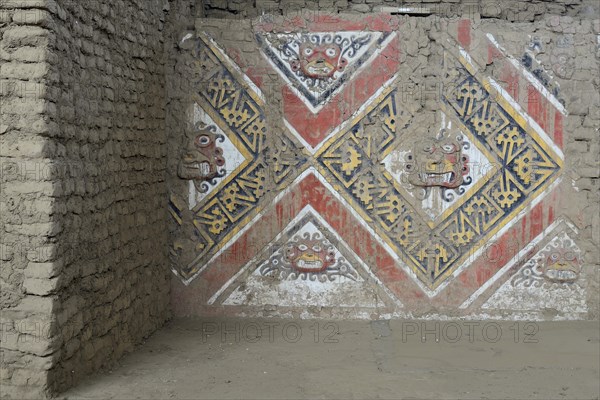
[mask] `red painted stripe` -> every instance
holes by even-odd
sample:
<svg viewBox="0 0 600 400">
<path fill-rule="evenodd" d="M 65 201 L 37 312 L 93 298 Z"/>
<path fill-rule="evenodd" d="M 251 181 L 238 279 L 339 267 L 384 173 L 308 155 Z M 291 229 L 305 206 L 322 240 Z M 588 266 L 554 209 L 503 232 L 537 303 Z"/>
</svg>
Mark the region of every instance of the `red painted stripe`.
<svg viewBox="0 0 600 400">
<path fill-rule="evenodd" d="M 531 210 L 530 215 L 530 241 L 542 232 L 544 226 L 543 209 L 543 204 L 544 203 L 540 202 Z"/>
<path fill-rule="evenodd" d="M 539 120 L 536 120 L 536 121 L 544 131 L 548 132 L 548 108 L 549 102 L 540 92 L 539 97 L 539 104 L 540 113 Z"/>
<path fill-rule="evenodd" d="M 485 243 L 486 249 L 482 255 L 474 264 L 473 272 L 476 284 L 474 289 L 478 288 L 486 282 L 513 257 L 515 251 L 511 245 L 511 240 L 517 231 L 518 227 L 513 227 L 505 234 L 494 242 Z"/>
<path fill-rule="evenodd" d="M 528 85 L 528 100 L 527 109 L 529 114 L 538 124 L 544 131 L 548 132 L 549 124 L 549 111 L 554 110 L 555 114 L 559 112 L 552 105 L 533 85 Z M 556 115 L 554 121 L 556 124 Z"/>
<path fill-rule="evenodd" d="M 503 88 L 512 96 L 515 101 L 519 102 L 519 77 L 517 74 L 515 69 L 507 62 L 505 62 L 502 69 L 501 80 L 503 84 Z"/>
<path fill-rule="evenodd" d="M 562 149 L 563 147 L 563 116 L 561 112 L 557 111 L 555 111 L 554 126 L 554 142 L 556 143 L 558 147 Z"/>
<path fill-rule="evenodd" d="M 555 218 L 555 207 L 557 206 L 558 200 L 558 193 L 557 191 L 553 191 L 551 195 L 550 206 L 549 204 L 548 211 L 548 220 L 547 225 L 549 226 L 554 222 Z"/>
<path fill-rule="evenodd" d="M 262 89 L 263 83 L 263 77 L 267 75 L 270 71 L 263 67 L 248 67 L 245 72 L 248 77 L 253 81 L 256 86 Z"/>
<path fill-rule="evenodd" d="M 487 63 L 488 65 L 493 63 L 496 59 L 500 59 L 504 57 L 503 56 L 501 52 L 491 43 L 490 43 L 488 39 L 487 56 Z"/>
<path fill-rule="evenodd" d="M 528 95 L 527 100 L 527 110 L 529 115 L 539 124 L 540 119 L 542 115 L 541 100 L 541 95 L 537 89 L 533 85 L 528 85 L 527 90 Z"/>
<path fill-rule="evenodd" d="M 470 50 L 471 40 L 471 19 L 461 19 L 458 24 L 458 40 L 462 47 L 466 49 L 466 50 Z"/>
</svg>

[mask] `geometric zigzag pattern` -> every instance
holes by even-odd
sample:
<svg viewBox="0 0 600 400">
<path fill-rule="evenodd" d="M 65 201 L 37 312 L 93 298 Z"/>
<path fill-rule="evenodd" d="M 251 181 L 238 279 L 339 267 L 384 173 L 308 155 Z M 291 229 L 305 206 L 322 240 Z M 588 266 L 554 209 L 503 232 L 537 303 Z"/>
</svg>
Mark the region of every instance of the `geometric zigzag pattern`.
<svg viewBox="0 0 600 400">
<path fill-rule="evenodd" d="M 184 281 L 190 281 L 198 275 L 220 248 L 229 242 L 304 170 L 312 166 L 336 191 L 352 209 L 413 273 L 422 288 L 431 292 L 448 280 L 476 248 L 480 247 L 546 189 L 560 174 L 562 161 L 544 137 L 526 123 L 518 110 L 499 98 L 498 93 L 460 57 L 452 61 L 460 63 L 456 79 L 442 97 L 440 106 L 487 158 L 494 161 L 497 173 L 488 175 L 482 184 L 466 198 L 435 221 L 428 220 L 407 197 L 399 182 L 390 175 L 381 161 L 403 140 L 403 130 L 398 127 L 398 91 L 393 83 L 383 88 L 313 154 L 303 150 L 289 132 L 271 132 L 266 117 L 264 100 L 243 80 L 235 66 L 209 37 L 201 35 L 196 41 L 193 51 L 202 80 L 195 89 L 194 99 L 228 137 L 240 145 L 239 151 L 248 158 L 237 173 L 230 175 L 192 210 L 197 252 L 194 261 L 187 265 L 179 265 L 174 261 L 176 271 Z M 274 189 L 266 190 L 267 182 L 274 182 Z"/>
</svg>

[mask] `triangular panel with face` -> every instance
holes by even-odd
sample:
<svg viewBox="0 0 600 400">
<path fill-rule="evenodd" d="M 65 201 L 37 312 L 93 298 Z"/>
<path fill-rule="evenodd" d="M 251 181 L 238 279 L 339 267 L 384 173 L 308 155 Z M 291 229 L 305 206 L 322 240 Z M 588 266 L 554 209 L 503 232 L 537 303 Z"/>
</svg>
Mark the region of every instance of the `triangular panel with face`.
<svg viewBox="0 0 600 400">
<path fill-rule="evenodd" d="M 341 31 L 341 32 L 281 33 L 260 33 L 256 35 L 258 41 L 264 54 L 278 72 L 297 92 L 302 97 L 313 112 L 317 112 L 352 76 L 360 67 L 364 66 L 389 34 L 384 32 Z"/>
<path fill-rule="evenodd" d="M 588 311 L 587 302 L 587 287 L 585 279 L 580 278 L 583 265 L 583 254 L 573 238 L 576 234 L 569 224 L 562 223 L 560 228 L 550 234 L 551 239 L 541 246 L 537 252 L 509 279 L 496 290 L 485 302 L 480 308 L 484 311 L 490 313 L 496 312 L 521 314 L 526 313 L 531 316 L 539 317 L 543 313 L 550 311 L 556 312 L 557 317 L 572 316 L 586 317 Z"/>
<path fill-rule="evenodd" d="M 258 258 L 247 264 L 237 277 L 216 293 L 209 302 L 230 306 L 261 307 L 269 305 L 291 309 L 314 307 L 329 309 L 334 312 L 346 309 L 369 312 L 376 311 L 381 312 L 386 311 L 390 312 L 401 305 L 370 271 L 366 265 L 356 256 L 333 230 L 311 207 L 307 206 L 261 254 Z"/>
</svg>

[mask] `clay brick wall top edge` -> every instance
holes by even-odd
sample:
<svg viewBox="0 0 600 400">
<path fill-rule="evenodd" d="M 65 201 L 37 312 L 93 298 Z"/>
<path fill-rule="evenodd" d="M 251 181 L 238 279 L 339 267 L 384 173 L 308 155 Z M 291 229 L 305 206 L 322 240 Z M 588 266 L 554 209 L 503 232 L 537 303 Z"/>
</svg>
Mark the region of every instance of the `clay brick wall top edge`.
<svg viewBox="0 0 600 400">
<path fill-rule="evenodd" d="M 258 0 L 251 1 L 234 0 L 204 0 L 203 17 L 230 19 L 254 17 L 265 14 L 282 15 L 291 15 L 295 13 L 349 13 L 360 14 L 376 12 L 381 12 L 413 16 L 438 16 L 443 18 L 460 17 L 500 19 L 515 22 L 531 22 L 539 20 L 551 15 L 566 15 L 583 19 L 597 19 L 599 14 L 599 7 L 596 1 L 590 0 L 563 0 L 555 1 L 541 0 L 533 1 L 503 0 L 421 0 L 405 1 L 383 0 Z"/>
</svg>

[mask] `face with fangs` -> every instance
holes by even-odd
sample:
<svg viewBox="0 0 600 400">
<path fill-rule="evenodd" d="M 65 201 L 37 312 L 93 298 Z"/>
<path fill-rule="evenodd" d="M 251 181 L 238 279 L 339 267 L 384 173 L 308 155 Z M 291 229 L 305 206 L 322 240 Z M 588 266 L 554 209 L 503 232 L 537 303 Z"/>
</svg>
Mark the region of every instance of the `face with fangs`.
<svg viewBox="0 0 600 400">
<path fill-rule="evenodd" d="M 216 144 L 216 136 L 209 127 L 201 128 L 195 130 L 192 141 L 190 140 L 180 160 L 178 167 L 178 176 L 183 179 L 199 181 L 207 181 L 212 179 L 217 176 L 219 167 L 225 166 L 225 160 L 223 156 L 223 150 Z"/>
<path fill-rule="evenodd" d="M 545 260 L 543 268 L 544 274 L 547 279 L 554 282 L 565 283 L 575 282 L 579 276 L 581 264 L 577 253 L 571 249 L 562 246 L 552 250 Z"/>
<path fill-rule="evenodd" d="M 463 145 L 458 138 L 452 138 L 442 132 L 435 138 L 426 138 L 416 143 L 407 156 L 406 170 L 409 174 L 409 181 L 412 185 L 422 187 L 432 187 L 457 188 L 464 182 L 464 178 L 469 172 L 468 161 L 468 156 L 462 152 Z"/>
<path fill-rule="evenodd" d="M 335 43 L 318 45 L 312 43 L 307 41 L 302 43 L 299 50 L 299 60 L 292 63 L 292 69 L 296 71 L 300 70 L 306 77 L 321 79 L 332 77 L 336 71 L 343 71 L 347 64 L 347 60 L 341 56 L 341 47 Z"/>
<path fill-rule="evenodd" d="M 291 264 L 293 268 L 300 272 L 311 272 L 316 273 L 324 271 L 329 267 L 335 263 L 335 254 L 333 250 L 325 248 L 322 242 L 318 240 L 305 240 L 290 246 L 286 249 L 286 260 Z"/>
</svg>

